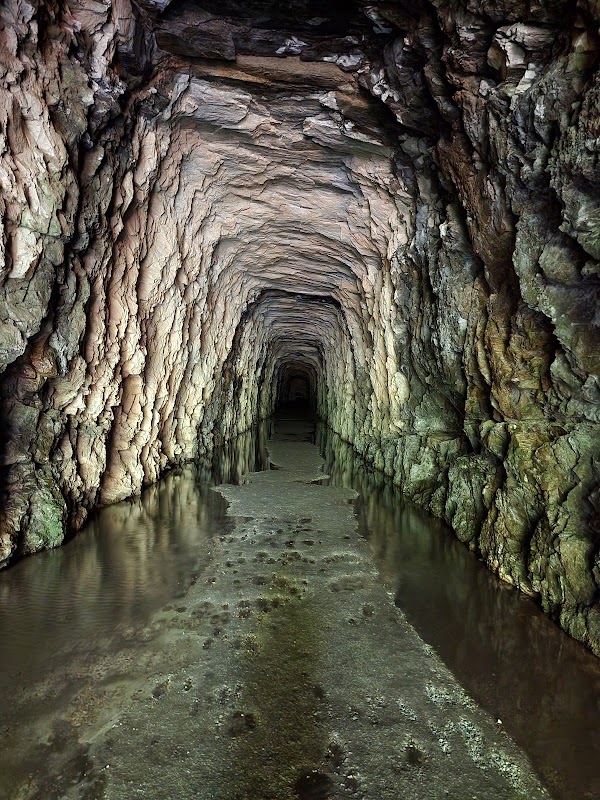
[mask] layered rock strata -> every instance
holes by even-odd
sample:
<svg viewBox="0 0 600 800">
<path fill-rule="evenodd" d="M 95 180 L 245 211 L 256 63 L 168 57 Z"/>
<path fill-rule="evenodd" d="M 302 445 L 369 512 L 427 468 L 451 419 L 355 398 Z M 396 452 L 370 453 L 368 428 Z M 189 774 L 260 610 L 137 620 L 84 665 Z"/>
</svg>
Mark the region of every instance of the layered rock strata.
<svg viewBox="0 0 600 800">
<path fill-rule="evenodd" d="M 3 224 L 0 331 L 3 407 L 1 561 L 60 543 L 66 530 L 80 527 L 90 509 L 135 494 L 172 466 L 208 451 L 270 414 L 278 401 L 306 395 L 330 426 L 401 485 L 406 494 L 444 519 L 502 577 L 539 599 L 565 629 L 600 653 L 598 524 L 600 459 L 599 326 L 598 30 L 600 10 L 594 1 L 373 3 L 322 10 L 315 2 L 261 3 L 104 0 L 93 4 L 8 1 L 0 11 L 0 180 Z"/>
</svg>

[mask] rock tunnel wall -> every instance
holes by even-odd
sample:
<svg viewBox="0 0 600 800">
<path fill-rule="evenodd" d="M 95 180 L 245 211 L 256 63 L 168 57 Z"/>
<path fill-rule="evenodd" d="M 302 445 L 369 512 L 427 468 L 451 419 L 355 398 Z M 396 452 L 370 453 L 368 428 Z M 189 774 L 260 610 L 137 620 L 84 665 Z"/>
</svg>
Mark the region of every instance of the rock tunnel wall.
<svg viewBox="0 0 600 800">
<path fill-rule="evenodd" d="M 320 416 L 370 462 L 394 478 L 410 498 L 445 520 L 502 578 L 539 597 L 544 607 L 566 630 L 600 654 L 599 326 L 598 303 L 600 247 L 599 8 L 597 2 L 536 0 L 345 4 L 326 12 L 314 2 L 268 3 L 101 0 L 96 3 L 8 0 L 0 10 L 0 201 L 2 205 L 0 347 L 3 418 L 0 562 L 61 543 L 66 531 L 79 528 L 92 508 L 134 495 L 168 469 L 247 429 L 272 412 L 283 382 L 293 374 L 305 376 Z"/>
</svg>

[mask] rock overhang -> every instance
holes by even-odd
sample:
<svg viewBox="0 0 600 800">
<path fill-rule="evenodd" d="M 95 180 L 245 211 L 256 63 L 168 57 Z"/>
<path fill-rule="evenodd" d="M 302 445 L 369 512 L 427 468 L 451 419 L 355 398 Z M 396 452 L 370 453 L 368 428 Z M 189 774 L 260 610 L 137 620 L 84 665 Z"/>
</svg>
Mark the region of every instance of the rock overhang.
<svg viewBox="0 0 600 800">
<path fill-rule="evenodd" d="M 27 522 L 54 507 L 50 545 L 63 518 L 78 527 L 90 507 L 134 494 L 169 467 L 210 449 L 219 437 L 234 436 L 270 412 L 288 377 L 306 375 L 320 415 L 363 455 L 402 484 L 406 493 L 450 523 L 502 577 L 539 596 L 564 627 L 594 646 L 600 641 L 594 607 L 598 443 L 597 212 L 597 5 L 588 1 L 364 3 L 343 5 L 258 3 L 98 2 L 93 5 L 10 2 L 3 7 L 3 143 L 0 171 L 6 204 L 0 350 L 7 437 L 3 466 L 13 498 L 5 505 L 1 557 L 45 546 L 36 521 L 28 538 Z"/>
<path fill-rule="evenodd" d="M 334 374 L 331 327 L 339 325 L 357 362 L 365 362 L 370 356 L 367 315 L 377 306 L 373 286 L 379 288 L 393 239 L 401 222 L 393 195 L 394 173 L 393 150 L 384 133 L 379 139 L 363 134 L 343 120 L 331 91 L 298 89 L 265 98 L 244 87 L 216 83 L 205 78 L 177 76 L 167 108 L 146 123 L 158 132 L 164 129 L 169 142 L 163 161 L 169 165 L 171 150 L 179 165 L 178 218 L 186 220 L 185 235 L 189 240 L 202 239 L 202 252 L 191 252 L 192 269 L 185 280 L 202 281 L 213 321 L 222 313 L 224 327 L 233 333 L 243 320 L 247 326 L 246 311 L 261 298 L 260 309 L 249 319 L 260 320 L 267 332 L 286 327 L 285 336 L 273 334 L 297 349 L 308 339 L 318 340 L 322 361 L 324 348 L 329 351 L 329 369 Z M 322 297 L 337 305 L 336 314 L 323 321 Z M 302 312 L 294 316 L 289 302 L 293 294 L 304 297 Z M 249 367 L 246 356 L 238 350 L 236 354 L 250 374 L 256 374 L 257 366 Z M 276 292 L 287 292 L 287 301 L 275 300 Z M 266 344 L 264 354 L 276 352 Z M 197 197 L 201 191 L 205 210 Z M 321 298 L 321 302 L 309 302 L 311 297 Z M 323 338 L 328 331 L 329 345 Z"/>
</svg>

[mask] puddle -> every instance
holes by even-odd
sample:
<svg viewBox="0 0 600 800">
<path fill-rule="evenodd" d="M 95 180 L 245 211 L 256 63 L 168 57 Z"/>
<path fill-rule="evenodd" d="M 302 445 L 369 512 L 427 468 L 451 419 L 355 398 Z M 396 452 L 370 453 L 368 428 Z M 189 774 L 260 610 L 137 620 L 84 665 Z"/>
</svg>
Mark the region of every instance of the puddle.
<svg viewBox="0 0 600 800">
<path fill-rule="evenodd" d="M 497 579 L 440 521 L 426 516 L 403 499 L 399 490 L 356 458 L 350 447 L 322 426 L 316 435 L 333 484 L 355 488 L 359 493 L 356 508 L 361 533 L 369 543 L 381 579 L 393 594 L 395 602 L 425 641 L 430 643 L 470 695 L 485 708 L 527 753 L 537 771 L 557 800 L 596 800 L 600 794 L 600 660 L 561 631 L 530 598 Z"/>
<path fill-rule="evenodd" d="M 29 558 L 0 573 L 0 736 L 0 797 L 10 800 L 126 800 L 167 797 L 183 800 L 291 800 L 473 797 L 483 800 L 545 797 L 506 732 L 522 747 L 556 800 L 586 800 L 600 796 L 600 664 L 541 614 L 532 601 L 498 583 L 482 565 L 440 525 L 403 503 L 397 491 L 357 460 L 348 446 L 307 419 L 298 425 L 290 418 L 245 435 L 199 469 L 170 475 L 138 499 L 102 510 L 84 531 L 63 548 Z M 403 614 L 483 709 L 482 713 L 405 621 Z M 225 483 L 230 508 L 211 485 Z M 325 466 L 311 444 L 316 442 L 324 455 Z M 253 488 L 250 472 L 262 473 Z"/>
</svg>

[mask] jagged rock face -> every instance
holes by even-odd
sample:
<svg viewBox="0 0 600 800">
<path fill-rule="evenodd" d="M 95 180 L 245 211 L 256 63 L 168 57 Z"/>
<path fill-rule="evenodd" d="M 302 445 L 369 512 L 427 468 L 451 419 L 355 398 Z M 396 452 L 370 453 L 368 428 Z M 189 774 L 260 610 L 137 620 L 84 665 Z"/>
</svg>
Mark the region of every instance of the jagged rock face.
<svg viewBox="0 0 600 800">
<path fill-rule="evenodd" d="M 247 429 L 282 400 L 309 396 L 321 416 L 365 457 L 400 483 L 407 495 L 445 520 L 504 579 L 535 595 L 566 630 L 600 653 L 598 536 L 600 437 L 598 278 L 600 260 L 598 6 L 593 0 L 341 4 L 143 0 L 84 4 L 9 0 L 0 11 L 0 180 L 3 217 L 0 334 L 3 409 L 1 561 L 60 543 L 67 528 L 79 528 L 91 508 L 132 495 L 170 468 Z"/>
</svg>

